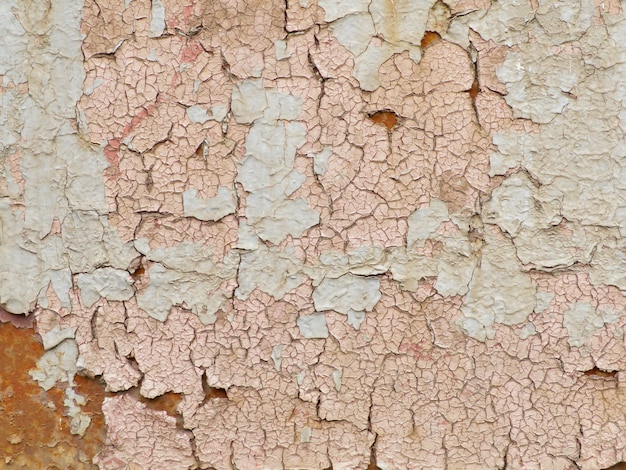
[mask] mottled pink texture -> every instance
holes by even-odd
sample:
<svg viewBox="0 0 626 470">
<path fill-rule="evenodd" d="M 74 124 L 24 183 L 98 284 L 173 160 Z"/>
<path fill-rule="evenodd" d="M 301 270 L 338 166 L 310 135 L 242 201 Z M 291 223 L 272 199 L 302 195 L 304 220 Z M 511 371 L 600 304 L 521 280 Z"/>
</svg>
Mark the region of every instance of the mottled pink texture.
<svg viewBox="0 0 626 470">
<path fill-rule="evenodd" d="M 83 292 L 76 272 L 68 310 L 48 291 L 49 309 L 38 309 L 38 329 L 45 334 L 57 326 L 74 329 L 83 374 L 102 378 L 114 396 L 104 402 L 108 438 L 97 462 L 103 468 L 328 469 L 383 468 L 387 469 L 604 468 L 626 459 L 626 442 L 619 431 L 626 423 L 623 403 L 626 298 L 620 277 L 603 274 L 594 257 L 602 240 L 611 260 L 624 255 L 618 224 L 565 217 L 567 190 L 588 177 L 590 161 L 616 181 L 622 175 L 579 140 L 562 172 L 580 172 L 557 189 L 561 174 L 544 162 L 585 126 L 575 119 L 579 103 L 598 99 L 576 92 L 596 69 L 593 60 L 612 60 L 589 53 L 584 35 L 540 2 L 510 6 L 483 1 L 429 2 L 430 42 L 399 45 L 372 73 L 381 85 L 365 92 L 354 72 L 368 53 L 392 46 L 374 28 L 376 11 L 393 11 L 384 21 L 397 24 L 396 1 L 338 2 L 327 0 L 132 0 L 87 0 L 83 12 L 85 84 L 78 108 L 85 138 L 102 148 L 108 164 L 103 173 L 108 222 L 122 242 L 132 242 L 138 254 L 128 267 L 130 298 L 120 300 L 108 290 L 88 308 L 88 285 Z M 597 2 L 592 9 L 570 13 L 600 39 L 621 13 L 619 2 Z M 179 420 L 148 408 L 124 392 L 134 386 L 149 400 L 171 392 L 181 394 Z M 538 239 L 564 250 L 567 263 L 522 262 L 524 242 L 549 252 Z M 544 63 L 561 56 L 584 66 L 584 73 L 540 71 Z M 7 167 L 20 189 L 20 153 L 13 153 Z M 219 217 L 199 217 L 189 200 L 210 211 L 225 208 Z M 613 86 L 607 77 L 592 86 L 609 97 Z M 326 21 L 332 9 L 343 12 L 336 21 Z M 427 3 L 406 1 L 407 11 Z M 553 56 L 529 60 L 547 49 Z M 57 221 L 53 233 L 63 233 L 62 221 Z"/>
<path fill-rule="evenodd" d="M 143 404 L 127 395 L 122 395 L 117 397 L 105 398 L 102 408 L 105 416 L 107 427 L 107 439 L 103 449 L 94 459 L 96 464 L 103 468 L 111 469 L 134 468 L 168 469 L 175 468 L 189 468 L 195 465 L 189 433 L 176 429 L 176 419 L 169 416 L 165 411 L 156 411 L 149 409 Z"/>
</svg>

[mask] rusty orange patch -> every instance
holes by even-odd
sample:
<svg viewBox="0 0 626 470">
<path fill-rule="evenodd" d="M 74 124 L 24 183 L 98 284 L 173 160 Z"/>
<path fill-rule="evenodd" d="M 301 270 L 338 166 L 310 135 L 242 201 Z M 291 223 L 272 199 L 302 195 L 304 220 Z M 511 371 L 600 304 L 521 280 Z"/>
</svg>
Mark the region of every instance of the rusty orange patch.
<svg viewBox="0 0 626 470">
<path fill-rule="evenodd" d="M 382 110 L 369 115 L 369 117 L 374 123 L 384 125 L 389 131 L 396 125 L 398 121 L 396 113 L 392 111 L 388 110 Z"/>
<path fill-rule="evenodd" d="M 104 423 L 101 407 L 104 396 L 104 390 L 96 381 L 76 376 L 76 392 L 87 398 L 87 404 L 82 410 L 90 415 L 92 422 L 83 437 L 72 435 L 69 428 L 70 421 L 64 414 L 64 387 L 55 387 L 46 392 L 28 374 L 29 370 L 36 367 L 36 362 L 44 352 L 43 346 L 38 342 L 37 336 L 33 329 L 19 329 L 8 323 L 2 323 L 0 327 L 0 363 L 2 368 L 0 374 L 0 467 L 12 465 L 16 468 L 67 469 L 93 469 L 98 468 L 91 463 L 94 456 L 101 448 L 104 437 Z"/>
</svg>

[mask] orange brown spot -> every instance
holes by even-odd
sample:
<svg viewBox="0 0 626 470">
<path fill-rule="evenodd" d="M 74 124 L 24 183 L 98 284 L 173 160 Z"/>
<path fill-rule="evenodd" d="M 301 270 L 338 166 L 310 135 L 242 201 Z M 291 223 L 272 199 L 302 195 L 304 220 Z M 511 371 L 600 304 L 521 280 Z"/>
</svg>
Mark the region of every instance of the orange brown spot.
<svg viewBox="0 0 626 470">
<path fill-rule="evenodd" d="M 471 87 L 468 92 L 472 100 L 476 100 L 475 99 L 480 91 L 478 80 L 474 80 L 474 81 Z"/>
<path fill-rule="evenodd" d="M 424 35 L 421 41 L 420 45 L 422 49 L 425 49 L 435 44 L 439 43 L 442 39 L 440 35 L 437 32 L 427 31 Z"/>
<path fill-rule="evenodd" d="M 397 124 L 398 120 L 396 113 L 392 111 L 388 110 L 381 110 L 383 111 L 378 111 L 368 116 L 374 123 L 384 125 L 389 131 Z"/>
<path fill-rule="evenodd" d="M 142 276 L 144 273 L 145 275 L 145 268 L 141 265 L 132 273 L 131 274 L 132 279 L 136 280 Z"/>
</svg>

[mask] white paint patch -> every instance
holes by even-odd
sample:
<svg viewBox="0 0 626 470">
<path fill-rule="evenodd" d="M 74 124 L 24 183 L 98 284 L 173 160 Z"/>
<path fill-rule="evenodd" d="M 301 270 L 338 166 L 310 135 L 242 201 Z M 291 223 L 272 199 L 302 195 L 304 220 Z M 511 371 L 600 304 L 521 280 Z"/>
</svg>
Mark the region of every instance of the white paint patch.
<svg viewBox="0 0 626 470">
<path fill-rule="evenodd" d="M 329 310 L 333 310 L 347 315 L 349 311 L 358 312 L 371 311 L 381 298 L 379 278 L 358 276 L 349 273 L 335 279 L 331 278 L 325 278 L 313 292 L 313 299 L 315 307 L 318 312 Z"/>
<path fill-rule="evenodd" d="M 287 293 L 299 286 L 305 279 L 302 273 L 302 263 L 293 256 L 293 252 L 288 249 L 282 251 L 277 247 L 268 247 L 264 244 L 259 244 L 258 248 L 252 251 L 242 253 L 238 273 L 238 287 L 235 292 L 236 297 L 242 300 L 247 299 L 251 292 L 256 288 L 271 295 L 276 299 L 281 299 Z"/>
<path fill-rule="evenodd" d="M 247 123 L 255 122 L 246 139 L 246 154 L 239 164 L 237 179 L 248 193 L 246 200 L 246 215 L 248 225 L 253 227 L 260 238 L 278 244 L 288 236 L 299 237 L 305 230 L 319 223 L 319 214 L 308 207 L 307 202 L 303 199 L 289 199 L 290 195 L 304 183 L 306 177 L 293 169 L 296 150 L 306 142 L 304 124 L 297 122 L 283 122 L 296 119 L 301 114 L 302 98 L 263 89 L 258 81 L 245 81 L 233 90 L 232 103 L 233 114 L 238 122 Z"/>
<path fill-rule="evenodd" d="M 342 383 L 342 379 L 343 373 L 341 369 L 338 369 L 333 371 L 332 376 L 333 374 L 333 381 L 337 392 L 340 392 Z"/>
<path fill-rule="evenodd" d="M 165 7 L 161 0 L 151 0 L 150 28 L 147 36 L 153 38 L 162 36 L 165 29 Z"/>
<path fill-rule="evenodd" d="M 97 302 L 102 297 L 114 301 L 125 301 L 130 299 L 134 294 L 134 289 L 132 285 L 132 281 L 128 272 L 110 267 L 96 269 L 93 273 L 78 274 L 77 279 L 77 283 L 80 290 L 82 303 L 88 308 Z"/>
<path fill-rule="evenodd" d="M 331 31 L 334 37 L 347 49 L 356 57 L 365 52 L 372 38 L 377 33 L 371 16 L 368 12 L 348 15 L 337 20 L 331 27 Z"/>
<path fill-rule="evenodd" d="M 516 256 L 515 249 L 511 241 L 501 236 L 495 237 L 487 234 L 486 243 L 482 250 L 482 258 L 469 286 L 469 291 L 463 304 L 461 310 L 465 318 L 461 321 L 461 326 L 468 335 L 481 341 L 493 335 L 492 326 L 496 323 L 502 323 L 508 325 L 514 325 L 524 322 L 533 310 L 536 304 L 535 287 L 529 275 L 524 272 L 520 263 Z M 510 286 L 515 286 L 515 290 L 511 290 Z"/>
<path fill-rule="evenodd" d="M 230 188 L 220 186 L 215 197 L 207 199 L 202 199 L 197 197 L 197 191 L 193 189 L 188 190 L 183 193 L 183 201 L 184 215 L 187 217 L 193 217 L 205 221 L 216 221 L 221 219 L 227 215 L 235 213 L 236 207 L 236 201 L 234 191 Z"/>
<path fill-rule="evenodd" d="M 82 130 L 84 126 L 76 109 L 76 102 L 82 96 L 84 77 L 81 30 L 82 2 L 63 0 L 30 4 L 9 0 L 0 3 L 0 15 L 7 20 L 0 22 L 0 34 L 5 40 L 0 52 L 0 70 L 5 86 L 10 82 L 28 85 L 28 94 L 21 97 L 14 88 L 3 95 L 0 110 L 0 149 L 5 150 L 11 145 L 19 145 L 22 155 L 19 169 L 25 180 L 23 195 L 16 186 L 10 195 L 0 194 L 0 224 L 3 228 L 0 237 L 0 306 L 13 313 L 29 313 L 36 304 L 47 306 L 46 289 L 51 284 L 63 307 L 70 308 L 69 291 L 72 286 L 71 272 L 90 272 L 104 264 L 125 270 L 136 255 L 129 244 L 123 244 L 108 224 L 102 172 L 108 165 L 100 147 L 88 145 L 77 133 L 74 123 L 77 117 Z M 50 233 L 54 224 L 62 222 L 61 233 Z M 46 34 L 48 40 L 42 43 L 38 34 Z"/>
<path fill-rule="evenodd" d="M 535 327 L 533 323 L 527 322 L 524 326 L 520 332 L 520 339 L 524 340 L 531 336 L 535 335 L 537 333 Z"/>
<path fill-rule="evenodd" d="M 557 191 L 536 187 L 524 172 L 519 172 L 504 180 L 502 184 L 492 192 L 492 198 L 485 203 L 483 211 L 483 221 L 487 223 L 494 223 L 513 236 L 517 236 L 523 228 L 535 231 L 555 225 L 561 222 L 560 209 L 562 195 Z"/>
<path fill-rule="evenodd" d="M 72 386 L 74 376 L 77 371 L 78 347 L 75 341 L 71 339 L 67 339 L 59 344 L 54 348 L 45 352 L 41 358 L 37 361 L 36 368 L 29 371 L 29 375 L 33 380 L 37 381 L 44 390 L 49 390 L 58 382 L 66 382 Z"/>
<path fill-rule="evenodd" d="M 536 313 L 540 313 L 545 312 L 556 295 L 552 292 L 549 292 L 537 290 L 536 295 L 536 305 L 534 310 Z"/>
<path fill-rule="evenodd" d="M 300 442 L 302 443 L 306 443 L 310 442 L 312 434 L 312 429 L 309 427 L 303 427 L 301 431 L 301 435 Z"/>
<path fill-rule="evenodd" d="M 291 53 L 287 52 L 287 42 L 283 40 L 277 40 L 274 42 L 276 59 L 280 61 L 281 60 L 291 57 Z"/>
<path fill-rule="evenodd" d="M 283 346 L 281 345 L 277 345 L 272 348 L 271 358 L 273 361 L 276 371 L 280 371 L 281 367 L 282 359 L 282 354 Z"/>
<path fill-rule="evenodd" d="M 48 351 L 48 350 L 52 349 L 58 345 L 62 342 L 67 339 L 75 339 L 75 328 L 64 328 L 62 329 L 59 325 L 55 325 L 53 328 L 42 335 L 44 350 Z"/>
<path fill-rule="evenodd" d="M 419 62 L 421 58 L 421 49 L 420 44 L 423 37 L 431 8 L 435 4 L 435 0 L 396 0 L 392 2 L 385 0 L 362 0 L 346 2 L 338 0 L 321 0 L 317 3 L 325 10 L 325 21 L 333 23 L 331 29 L 333 36 L 356 57 L 353 75 L 358 81 L 363 90 L 372 91 L 379 87 L 379 67 L 393 55 L 408 51 L 412 60 Z"/>
<path fill-rule="evenodd" d="M 307 156 L 314 159 L 314 170 L 315 174 L 322 176 L 326 173 L 328 164 L 328 160 L 333 153 L 332 147 L 326 146 L 321 152 L 315 153 L 307 154 Z"/>
<path fill-rule="evenodd" d="M 574 347 L 581 347 L 592 337 L 595 332 L 606 324 L 613 323 L 619 320 L 621 316 L 620 313 L 604 308 L 597 308 L 586 302 L 577 302 L 564 312 L 563 325 L 568 330 L 568 343 Z"/>
<path fill-rule="evenodd" d="M 200 106 L 194 105 L 187 108 L 186 111 L 188 117 L 192 123 L 198 123 L 203 124 L 209 120 L 210 118 L 206 110 Z"/>
<path fill-rule="evenodd" d="M 150 284 L 144 289 L 137 293 L 137 305 L 144 310 L 152 317 L 162 322 L 166 321 L 171 309 L 175 305 L 181 305 L 185 303 L 200 319 L 205 324 L 210 324 L 216 321 L 215 314 L 226 300 L 225 294 L 215 292 L 219 286 L 221 279 L 214 276 L 205 275 L 188 272 L 183 275 L 181 272 L 167 268 L 159 264 L 155 264 L 149 269 Z"/>
<path fill-rule="evenodd" d="M 449 220 L 449 216 L 447 207 L 445 203 L 436 199 L 432 199 L 428 207 L 416 210 L 408 219 L 409 229 L 407 237 L 407 247 L 411 247 L 414 243 L 422 242 L 430 238 L 433 238 L 442 223 Z"/>
<path fill-rule="evenodd" d="M 348 324 L 350 324 L 355 330 L 359 330 L 360 326 L 365 319 L 365 312 L 361 311 L 355 311 L 351 309 L 349 309 L 347 314 L 348 320 Z"/>
<path fill-rule="evenodd" d="M 213 324 L 216 320 L 215 314 L 226 300 L 226 294 L 218 290 L 222 283 L 236 276 L 240 256 L 234 252 L 229 252 L 220 263 L 211 262 L 212 254 L 209 248 L 191 243 L 182 243 L 169 248 L 151 249 L 147 239 L 139 239 L 134 242 L 137 250 L 154 263 L 148 272 L 151 283 L 137 293 L 137 305 L 158 321 L 166 321 L 172 306 L 186 304 L 200 319 L 205 324 Z"/>
<path fill-rule="evenodd" d="M 73 388 L 68 387 L 65 391 L 64 405 L 67 410 L 67 414 L 71 417 L 70 424 L 70 430 L 71 434 L 82 436 L 85 432 L 91 423 L 91 417 L 87 414 L 82 412 L 80 407 L 86 405 L 87 401 L 85 397 L 75 392 Z"/>
<path fill-rule="evenodd" d="M 316 314 L 301 316 L 297 318 L 297 326 L 299 327 L 301 335 L 305 338 L 309 339 L 322 338 L 328 338 L 329 333 L 327 327 L 325 316 L 323 313 L 314 313 Z"/>
<path fill-rule="evenodd" d="M 228 109 L 224 106 L 220 105 L 216 105 L 211 108 L 212 114 L 213 119 L 219 122 L 223 121 L 226 117 L 228 113 Z"/>
<path fill-rule="evenodd" d="M 318 0 L 318 6 L 322 7 L 325 12 L 325 21 L 330 22 L 350 14 L 360 12 L 367 12 L 370 4 L 370 0 L 352 0 L 348 1 L 340 0 Z"/>
</svg>

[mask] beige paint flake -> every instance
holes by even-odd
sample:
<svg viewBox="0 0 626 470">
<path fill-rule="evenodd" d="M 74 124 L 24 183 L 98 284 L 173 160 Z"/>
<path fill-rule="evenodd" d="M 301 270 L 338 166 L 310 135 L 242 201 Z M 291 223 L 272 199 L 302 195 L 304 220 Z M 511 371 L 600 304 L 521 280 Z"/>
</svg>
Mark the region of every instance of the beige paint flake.
<svg viewBox="0 0 626 470">
<path fill-rule="evenodd" d="M 192 189 L 188 190 L 183 193 L 183 201 L 184 215 L 188 217 L 194 217 L 200 220 L 207 221 L 216 221 L 221 219 L 227 215 L 234 213 L 236 209 L 236 202 L 234 192 L 226 187 L 220 186 L 215 197 L 208 199 L 201 199 L 197 197 L 197 191 Z"/>
<path fill-rule="evenodd" d="M 306 338 L 326 338 L 329 336 L 325 316 L 323 313 L 317 313 L 310 315 L 305 315 L 298 318 L 297 322 L 301 335 Z"/>
<path fill-rule="evenodd" d="M 317 3 L 325 10 L 325 22 L 331 22 L 331 32 L 336 39 L 354 55 L 355 64 L 353 75 L 359 82 L 362 90 L 372 91 L 379 87 L 378 71 L 381 65 L 395 54 L 408 50 L 412 59 L 419 63 L 421 56 L 420 44 L 425 31 L 429 12 L 434 4 L 435 0 L 400 0 L 392 2 L 385 0 L 364 0 L 349 2 L 343 2 L 335 0 L 321 0 Z"/>
<path fill-rule="evenodd" d="M 45 390 L 59 390 L 71 432 L 82 437 L 93 422 L 86 410 L 91 398 L 79 393 L 77 374 L 102 381 L 107 394 L 103 407 L 107 435 L 94 461 L 79 468 L 122 469 L 477 469 L 530 468 L 595 470 L 626 462 L 624 387 L 626 372 L 626 265 L 624 167 L 626 18 L 619 2 L 436 0 L 95 0 L 39 2 L 4 0 L 0 9 L 0 201 L 0 314 L 32 317 L 45 351 L 29 375 Z M 171 396 L 178 397 L 169 414 L 150 405 Z"/>
<path fill-rule="evenodd" d="M 379 279 L 347 274 L 336 279 L 326 278 L 315 289 L 313 293 L 313 300 L 316 310 L 321 311 L 333 310 L 347 315 L 350 311 L 356 312 L 371 311 L 374 307 L 380 298 L 380 283 Z"/>
</svg>

